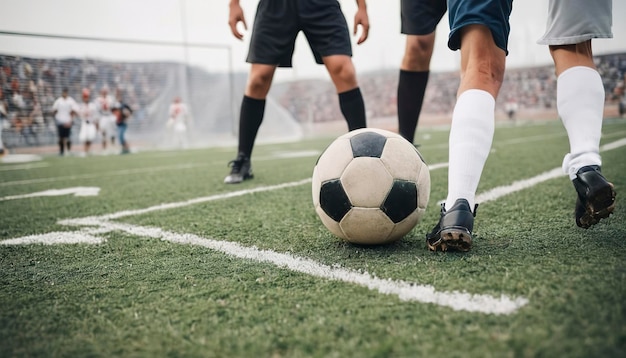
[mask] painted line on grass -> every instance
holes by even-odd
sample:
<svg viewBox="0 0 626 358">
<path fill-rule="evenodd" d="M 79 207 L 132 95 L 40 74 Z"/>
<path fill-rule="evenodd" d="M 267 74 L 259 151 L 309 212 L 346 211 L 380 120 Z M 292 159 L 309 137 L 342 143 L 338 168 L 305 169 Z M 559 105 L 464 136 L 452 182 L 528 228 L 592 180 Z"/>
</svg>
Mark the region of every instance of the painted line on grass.
<svg viewBox="0 0 626 358">
<path fill-rule="evenodd" d="M 3 157 L 0 157 L 0 162 L 12 164 L 13 163 L 28 163 L 42 160 L 42 157 L 38 155 L 32 154 L 10 154 Z"/>
<path fill-rule="evenodd" d="M 36 244 L 48 245 L 65 244 L 99 244 L 105 242 L 105 239 L 95 236 L 85 231 L 69 231 L 67 232 L 52 232 L 36 235 L 32 235 L 0 241 L 0 245 L 10 246 Z"/>
<path fill-rule="evenodd" d="M 483 203 L 495 200 L 501 197 L 532 187 L 541 183 L 558 177 L 565 176 L 561 167 L 557 167 L 530 178 L 516 181 L 510 184 L 493 188 L 477 195 L 474 202 Z M 601 146 L 599 151 L 604 152 L 616 149 L 626 145 L 626 137 L 618 140 Z M 445 199 L 439 200 L 438 204 L 444 203 Z"/>
<path fill-rule="evenodd" d="M 39 162 L 41 163 L 23 164 L 18 164 L 2 166 L 0 167 L 0 171 L 22 170 L 26 170 L 40 168 L 47 167 L 51 164 L 44 162 Z"/>
<path fill-rule="evenodd" d="M 328 266 L 309 259 L 270 250 L 264 250 L 253 247 L 247 247 L 235 242 L 215 240 L 191 234 L 182 234 L 166 231 L 160 228 L 139 226 L 114 222 L 110 220 L 128 216 L 138 215 L 155 211 L 164 210 L 255 193 L 282 189 L 310 183 L 310 179 L 244 190 L 194 199 L 181 202 L 158 205 L 143 209 L 122 211 L 106 215 L 60 220 L 58 224 L 83 227 L 79 232 L 54 232 L 0 241 L 0 245 L 49 244 L 99 244 L 107 241 L 96 235 L 112 231 L 122 231 L 135 236 L 155 238 L 174 243 L 201 246 L 239 258 L 274 264 L 278 267 L 326 279 L 360 285 L 383 294 L 396 295 L 400 300 L 430 303 L 451 308 L 455 310 L 500 315 L 512 314 L 528 303 L 528 299 L 521 297 L 512 298 L 502 294 L 498 297 L 457 291 L 438 291 L 432 286 L 413 283 L 398 280 L 382 279 L 365 272 L 346 269 L 336 265 Z"/>
<path fill-rule="evenodd" d="M 168 166 L 153 167 L 134 169 L 121 170 L 108 172 L 87 174 L 55 177 L 20 180 L 4 182 L 0 183 L 0 186 L 22 185 L 39 183 L 72 180 L 97 178 L 111 176 L 117 176 L 133 174 L 142 174 L 170 170 L 190 169 L 197 167 L 204 167 L 206 163 L 198 163 L 194 164 L 187 164 Z"/>
<path fill-rule="evenodd" d="M 99 187 L 70 187 L 72 188 L 58 189 L 54 189 L 27 194 L 8 196 L 4 197 L 0 197 L 0 201 L 20 199 L 36 197 L 59 196 L 65 195 L 84 196 L 98 196 L 100 189 Z"/>
<path fill-rule="evenodd" d="M 96 226 L 91 233 L 98 231 L 121 231 L 134 236 L 158 239 L 177 244 L 200 246 L 234 257 L 264 263 L 270 263 L 282 269 L 286 269 L 320 278 L 354 284 L 373 290 L 386 295 L 394 295 L 403 301 L 413 301 L 434 304 L 450 308 L 454 310 L 499 315 L 508 315 L 514 313 L 529 302 L 525 297 L 510 297 L 503 294 L 496 297 L 490 295 L 476 294 L 460 291 L 437 291 L 432 285 L 424 285 L 398 280 L 382 279 L 364 271 L 359 271 L 343 268 L 337 265 L 330 266 L 319 263 L 313 260 L 285 253 L 280 253 L 270 250 L 245 246 L 235 242 L 225 241 L 201 237 L 193 234 L 169 232 L 157 227 L 149 227 L 106 221 L 97 218 L 66 219 L 62 222 L 67 225 L 87 225 Z M 52 233 L 42 235 L 10 240 L 11 244 L 24 243 L 45 243 L 50 244 L 61 243 L 60 233 Z M 105 240 L 96 238 L 87 231 L 71 234 L 66 243 L 99 243 Z"/>
<path fill-rule="evenodd" d="M 115 213 L 98 216 L 82 218 L 85 220 L 95 220 L 95 222 L 102 220 L 110 220 L 130 216 L 139 215 L 151 212 L 172 209 L 217 200 L 231 198 L 256 193 L 298 186 L 311 182 L 311 178 L 298 181 L 292 182 L 269 186 L 255 188 L 202 197 L 196 198 L 184 201 L 157 205 L 142 209 L 120 211 Z M 60 225 L 68 222 L 72 222 L 77 219 L 59 220 Z"/>
</svg>

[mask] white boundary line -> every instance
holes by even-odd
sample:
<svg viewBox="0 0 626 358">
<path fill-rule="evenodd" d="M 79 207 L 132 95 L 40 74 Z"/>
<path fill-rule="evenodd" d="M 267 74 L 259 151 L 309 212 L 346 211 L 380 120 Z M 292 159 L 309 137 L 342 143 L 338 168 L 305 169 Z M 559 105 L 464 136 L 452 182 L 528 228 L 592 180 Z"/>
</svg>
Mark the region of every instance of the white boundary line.
<svg viewBox="0 0 626 358">
<path fill-rule="evenodd" d="M 143 209 L 122 211 L 106 215 L 63 220 L 58 224 L 76 226 L 91 226 L 80 231 L 64 233 L 56 232 L 1 241 L 0 245 L 10 245 L 34 243 L 50 244 L 63 243 L 101 243 L 105 241 L 94 234 L 117 230 L 141 237 L 151 237 L 175 243 L 201 246 L 236 257 L 275 264 L 276 266 L 322 278 L 360 285 L 384 294 L 393 294 L 402 300 L 436 304 L 458 310 L 491 314 L 512 314 L 529 302 L 525 297 L 510 298 L 504 294 L 498 297 L 455 291 L 439 292 L 432 286 L 378 278 L 366 272 L 346 269 L 340 267 L 323 265 L 312 260 L 270 250 L 261 250 L 255 247 L 247 247 L 234 242 L 216 240 L 189 234 L 181 234 L 165 231 L 159 228 L 147 227 L 111 222 L 113 219 L 186 206 L 205 202 L 302 185 L 311 182 L 310 178 L 300 181 L 203 197 L 185 201 L 158 205 Z M 494 200 L 501 196 L 533 186 L 543 181 L 563 175 L 559 167 L 529 179 L 515 182 L 508 186 L 495 188 L 480 195 L 483 201 Z M 601 150 L 610 150 L 626 145 L 626 138 L 604 145 Z M 432 165 L 432 170 L 445 167 L 443 163 Z"/>
<path fill-rule="evenodd" d="M 54 189 L 37 192 L 28 194 L 8 196 L 4 197 L 0 197 L 0 202 L 3 201 L 35 197 L 50 196 L 75 195 L 73 196 L 97 196 L 100 190 L 100 187 L 69 187 L 71 188 L 58 189 Z"/>
<path fill-rule="evenodd" d="M 255 247 L 247 247 L 238 243 L 205 238 L 190 234 L 182 234 L 165 231 L 159 228 L 139 226 L 113 222 L 114 219 L 187 206 L 205 202 L 241 196 L 254 193 L 276 190 L 303 185 L 311 182 L 310 178 L 293 182 L 270 186 L 244 190 L 198 198 L 185 201 L 158 205 L 142 209 L 122 211 L 106 215 L 60 220 L 58 224 L 84 227 L 79 232 L 55 232 L 0 241 L 0 245 L 44 244 L 99 244 L 107 241 L 96 234 L 114 231 L 122 231 L 136 236 L 156 238 L 174 243 L 202 246 L 235 257 L 262 262 L 271 263 L 279 267 L 321 278 L 355 284 L 389 295 L 395 295 L 401 300 L 435 304 L 458 310 L 489 314 L 512 314 L 528 303 L 528 299 L 521 297 L 511 298 L 505 295 L 498 297 L 455 291 L 438 291 L 432 286 L 401 281 L 377 278 L 366 272 L 342 268 L 337 265 L 329 266 L 304 258 L 285 253 L 280 253 L 269 250 L 261 250 Z"/>
<path fill-rule="evenodd" d="M 48 167 L 50 164 L 46 162 L 36 162 L 38 163 L 26 164 L 16 164 L 12 165 L 0 166 L 0 171 L 22 170 L 27 170 L 39 168 Z"/>
<path fill-rule="evenodd" d="M 154 238 L 178 244 L 200 246 L 238 258 L 273 264 L 279 268 L 298 272 L 320 278 L 354 284 L 388 295 L 396 295 L 401 301 L 414 301 L 448 307 L 456 311 L 465 311 L 498 315 L 512 314 L 529 302 L 524 296 L 511 298 L 506 295 L 494 296 L 455 291 L 437 291 L 432 285 L 422 285 L 398 280 L 382 279 L 365 272 L 343 268 L 338 265 L 328 266 L 309 259 L 289 254 L 249 247 L 233 242 L 205 238 L 191 234 L 169 232 L 156 227 L 150 227 L 111 222 L 101 217 L 64 220 L 60 223 L 67 225 L 89 225 L 93 227 L 79 232 L 56 232 L 2 241 L 0 245 L 79 243 L 99 244 L 106 241 L 93 234 L 114 231 L 122 231 L 134 236 Z M 308 181 L 299 181 L 281 187 L 298 186 Z M 275 190 L 282 186 L 273 186 L 271 190 Z"/>
<path fill-rule="evenodd" d="M 61 181 L 81 179 L 85 179 L 134 174 L 148 173 L 167 170 L 171 170 L 188 169 L 196 167 L 203 167 L 207 164 L 201 163 L 195 163 L 191 164 L 188 164 L 165 166 L 134 169 L 119 170 L 110 172 L 76 175 L 56 177 L 46 178 L 28 179 L 4 182 L 0 183 L 0 186 L 4 186 L 21 185 L 39 183 Z"/>
<path fill-rule="evenodd" d="M 558 177 L 565 176 L 561 167 L 557 167 L 533 177 L 517 181 L 510 184 L 493 188 L 477 195 L 474 202 L 483 203 L 493 201 L 501 197 L 532 187 L 541 183 Z M 626 138 L 623 138 L 616 141 L 608 143 L 600 147 L 600 151 L 603 152 L 619 148 L 626 145 Z M 438 202 L 440 204 L 446 201 L 443 199 Z"/>
</svg>

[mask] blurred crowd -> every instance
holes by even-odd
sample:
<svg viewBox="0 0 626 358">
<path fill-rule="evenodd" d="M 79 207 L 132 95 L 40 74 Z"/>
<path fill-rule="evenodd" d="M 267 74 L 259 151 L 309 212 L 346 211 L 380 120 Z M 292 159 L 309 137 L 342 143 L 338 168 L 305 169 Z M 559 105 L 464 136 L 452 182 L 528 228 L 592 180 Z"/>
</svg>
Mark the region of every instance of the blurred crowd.
<svg viewBox="0 0 626 358">
<path fill-rule="evenodd" d="M 163 63 L 122 63 L 102 60 L 80 59 L 39 59 L 5 55 L 0 55 L 0 128 L 5 134 L 11 134 L 21 142 L 13 145 L 35 145 L 46 144 L 42 139 L 49 138 L 48 142 L 56 140 L 56 130 L 51 107 L 63 88 L 68 88 L 70 96 L 79 99 L 84 88 L 96 95 L 106 88 L 110 94 L 123 93 L 125 101 L 134 109 L 133 122 L 151 125 L 145 108 L 163 98 L 163 91 L 173 67 Z M 551 65 L 538 67 L 507 69 L 500 96 L 497 101 L 497 110 L 513 119 L 515 112 L 550 110 L 555 108 L 556 79 Z M 275 98 L 298 121 L 302 123 L 335 121 L 343 119 L 333 85 L 329 80 L 319 79 L 315 80 L 301 80 L 279 84 L 282 89 Z M 358 80 L 365 100 L 368 119 L 396 117 L 396 103 L 398 70 L 382 70 L 377 72 L 359 73 Z M 459 79 L 458 71 L 431 73 L 422 111 L 423 115 L 449 116 L 455 102 Z M 604 82 L 607 105 L 618 105 L 620 115 L 626 114 L 626 53 L 597 56 L 596 63 Z"/>
<path fill-rule="evenodd" d="M 556 80 L 553 66 L 547 65 L 539 67 L 507 69 L 503 86 L 496 104 L 499 111 L 504 114 L 514 107 L 518 112 L 526 111 L 532 112 L 555 109 Z M 281 93 L 279 101 L 299 122 L 321 122 L 338 120 L 342 118 L 332 84 L 328 82 L 316 80 L 290 82 Z M 395 69 L 371 73 L 361 73 L 358 77 L 360 86 L 364 96 L 368 118 L 395 117 L 398 73 Z M 456 91 L 460 81 L 458 72 L 432 72 L 430 76 L 422 111 L 423 115 L 450 115 L 456 100 Z M 607 105 L 620 105 L 620 115 L 624 115 L 626 104 L 625 90 L 626 68 L 626 53 L 596 56 L 596 64 L 604 82 Z"/>
<path fill-rule="evenodd" d="M 81 93 L 86 89 L 97 95 L 103 89 L 108 89 L 112 93 L 123 93 L 124 98 L 136 111 L 136 119 L 143 120 L 143 107 L 155 100 L 159 94 L 159 84 L 164 81 L 163 71 L 155 69 L 160 64 L 130 64 L 91 60 L 67 59 L 38 59 L 4 55 L 0 55 L 0 122 L 4 131 L 20 135 L 16 137 L 25 142 L 17 144 L 39 145 L 45 137 L 56 137 L 56 129 L 52 112 L 52 104 L 61 94 L 62 88 L 67 88 L 70 96 L 77 99 L 81 97 Z"/>
</svg>

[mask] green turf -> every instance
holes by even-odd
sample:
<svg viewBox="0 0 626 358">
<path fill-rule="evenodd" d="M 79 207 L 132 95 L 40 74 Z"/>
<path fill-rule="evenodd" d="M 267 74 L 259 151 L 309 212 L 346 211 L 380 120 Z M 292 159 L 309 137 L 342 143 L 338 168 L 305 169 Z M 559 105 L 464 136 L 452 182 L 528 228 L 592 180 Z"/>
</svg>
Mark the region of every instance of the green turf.
<svg viewBox="0 0 626 358">
<path fill-rule="evenodd" d="M 100 244 L 0 245 L 0 356 L 44 356 L 325 357 L 618 357 L 626 355 L 626 209 L 621 199 L 626 187 L 626 145 L 602 153 L 604 174 L 616 185 L 618 204 L 614 215 L 587 231 L 576 227 L 573 219 L 574 189 L 565 175 L 479 205 L 474 245 L 470 253 L 430 253 L 423 240 L 439 216 L 438 201 L 446 197 L 447 169 L 431 170 L 431 200 L 423 220 L 403 240 L 390 245 L 371 247 L 352 245 L 335 238 L 323 227 L 312 207 L 310 182 L 285 188 L 211 200 L 212 196 L 309 179 L 317 157 L 283 158 L 281 153 L 322 151 L 334 138 L 319 138 L 290 143 L 256 146 L 253 159 L 255 179 L 235 186 L 221 184 L 234 148 L 215 148 L 167 152 L 153 151 L 124 156 L 65 157 L 48 156 L 41 162 L 50 165 L 9 171 L 20 164 L 0 164 L 0 197 L 80 186 L 101 188 L 98 197 L 53 196 L 0 201 L 0 241 L 50 232 L 76 232 L 82 228 L 60 224 L 59 220 L 109 214 L 202 198 L 209 198 L 196 204 L 120 217 L 110 222 L 167 230 L 306 258 L 322 264 L 433 287 L 439 291 L 464 291 L 474 294 L 527 298 L 529 303 L 508 316 L 459 311 L 434 304 L 407 301 L 354 284 L 325 279 L 191 245 L 183 245 L 116 230 L 100 234 L 106 241 Z M 478 193 L 559 168 L 569 142 L 559 121 L 498 128 Z M 447 161 L 447 130 L 423 129 L 415 139 L 429 165 Z M 605 121 L 603 145 L 626 137 L 626 121 L 616 119 Z"/>
</svg>

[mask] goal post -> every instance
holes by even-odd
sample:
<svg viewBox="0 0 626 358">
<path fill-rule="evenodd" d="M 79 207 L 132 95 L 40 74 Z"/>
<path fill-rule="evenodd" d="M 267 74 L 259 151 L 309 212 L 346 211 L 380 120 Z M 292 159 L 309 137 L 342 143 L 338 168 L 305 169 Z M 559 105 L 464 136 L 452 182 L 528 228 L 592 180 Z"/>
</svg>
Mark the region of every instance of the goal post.
<svg viewBox="0 0 626 358">
<path fill-rule="evenodd" d="M 175 97 L 180 97 L 189 109 L 190 117 L 189 145 L 209 145 L 219 140 L 232 141 L 236 132 L 237 103 L 235 98 L 238 91 L 230 46 L 218 44 L 135 40 L 131 39 L 67 36 L 33 33 L 0 31 L 0 38 L 3 43 L 1 55 L 3 98 L 9 110 L 4 125 L 5 134 L 15 135 L 15 140 L 7 145 L 34 145 L 25 127 L 33 120 L 32 111 L 40 107 L 44 122 L 42 128 L 35 128 L 40 144 L 50 144 L 54 136 L 49 133 L 51 128 L 51 107 L 53 102 L 61 93 L 62 88 L 68 88 L 70 96 L 79 102 L 83 88 L 90 89 L 92 101 L 103 88 L 108 88 L 113 96 L 119 89 L 125 99 L 135 110 L 130 126 L 135 129 L 128 134 L 148 146 L 159 146 L 167 144 L 167 124 L 169 107 Z M 18 91 L 23 103 L 16 103 L 12 98 Z M 35 125 L 42 119 L 36 118 Z"/>
</svg>

